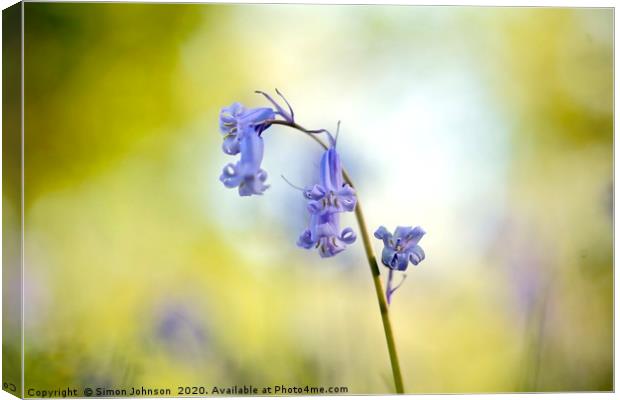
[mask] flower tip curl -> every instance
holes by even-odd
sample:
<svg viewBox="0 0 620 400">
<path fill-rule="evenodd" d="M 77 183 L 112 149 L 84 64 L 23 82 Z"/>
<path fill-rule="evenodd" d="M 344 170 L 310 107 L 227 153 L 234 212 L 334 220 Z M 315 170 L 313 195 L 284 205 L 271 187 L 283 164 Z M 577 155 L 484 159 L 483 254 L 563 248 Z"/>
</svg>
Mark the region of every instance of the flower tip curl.
<svg viewBox="0 0 620 400">
<path fill-rule="evenodd" d="M 274 106 L 276 111 L 275 114 L 280 115 L 286 121 L 290 123 L 294 123 L 294 112 L 292 108 L 289 103 L 279 90 L 276 87 L 275 91 L 282 99 L 285 103 L 288 109 L 287 111 L 267 93 L 263 91 L 259 90 L 255 90 L 255 93 L 263 96 Z"/>
</svg>

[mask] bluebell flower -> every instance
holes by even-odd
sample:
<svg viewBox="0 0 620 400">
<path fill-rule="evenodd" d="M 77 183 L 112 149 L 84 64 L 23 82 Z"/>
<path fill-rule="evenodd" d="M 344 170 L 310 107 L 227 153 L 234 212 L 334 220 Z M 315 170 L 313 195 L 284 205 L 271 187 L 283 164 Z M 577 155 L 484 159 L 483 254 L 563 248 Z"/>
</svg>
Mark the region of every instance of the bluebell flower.
<svg viewBox="0 0 620 400">
<path fill-rule="evenodd" d="M 350 228 L 346 228 L 339 233 L 339 213 L 312 213 L 310 220 L 309 227 L 303 231 L 298 240 L 297 245 L 306 249 L 317 248 L 321 257 L 331 257 L 343 251 L 347 244 L 352 244 L 356 239 L 356 233 Z"/>
<path fill-rule="evenodd" d="M 226 187 L 231 188 L 238 187 L 239 194 L 243 196 L 258 195 L 263 193 L 268 187 L 265 183 L 268 174 L 260 167 L 263 158 L 264 146 L 263 140 L 260 134 L 269 127 L 269 122 L 275 118 L 275 112 L 270 108 L 256 108 L 248 109 L 239 103 L 234 103 L 230 106 L 222 109 L 220 115 L 220 130 L 225 135 L 222 149 L 226 154 L 233 155 L 241 153 L 240 160 L 236 163 L 229 163 L 223 169 L 220 179 Z"/>
<path fill-rule="evenodd" d="M 264 146 L 263 140 L 256 131 L 246 131 L 240 143 L 239 147 L 241 155 L 240 159 L 236 164 L 230 163 L 225 166 L 220 177 L 221 182 L 228 188 L 238 187 L 240 196 L 260 195 L 270 186 L 265 184 L 267 177 L 266 171 L 260 168 L 263 156 Z"/>
<path fill-rule="evenodd" d="M 387 267 L 393 270 L 403 271 L 407 269 L 409 262 L 417 266 L 425 257 L 425 253 L 418 243 L 426 232 L 422 228 L 418 226 L 414 228 L 410 227 L 397 227 L 393 236 L 385 227 L 380 226 L 374 234 L 376 238 L 384 241 L 384 247 L 381 258 L 383 264 Z"/>
<path fill-rule="evenodd" d="M 335 148 L 335 140 L 330 136 L 330 147 L 326 150 L 321 159 L 320 182 L 304 190 L 304 197 L 309 200 L 307 209 L 310 214 L 310 220 L 308 228 L 304 230 L 297 241 L 297 245 L 306 249 L 316 247 L 321 257 L 331 257 L 343 251 L 347 244 L 352 244 L 356 239 L 356 234 L 350 227 L 340 231 L 339 218 L 339 213 L 355 210 L 356 198 L 354 189 L 344 181 L 339 156 Z"/>
<path fill-rule="evenodd" d="M 343 180 L 342 169 L 339 156 L 335 148 L 335 143 L 332 143 L 330 147 L 324 154 L 321 161 L 320 184 L 317 184 L 304 190 L 304 197 L 309 200 L 308 209 L 311 213 L 332 213 L 349 211 L 354 211 L 356 203 L 356 197 L 354 189 Z"/>
<path fill-rule="evenodd" d="M 397 227 L 393 235 L 384 227 L 380 226 L 374 234 L 376 238 L 383 240 L 384 246 L 381 259 L 383 264 L 389 268 L 388 279 L 386 287 L 386 296 L 388 304 L 390 304 L 392 294 L 401 286 L 404 281 L 405 275 L 399 285 L 392 287 L 393 275 L 394 271 L 405 271 L 410 261 L 413 265 L 417 265 L 425 258 L 425 254 L 423 250 L 418 244 L 426 232 L 422 228 L 418 226 L 414 228 L 410 227 Z"/>
<path fill-rule="evenodd" d="M 220 123 L 220 130 L 224 136 L 224 140 L 222 148 L 225 153 L 231 155 L 239 154 L 241 141 L 247 132 L 256 132 L 259 136 L 269 125 L 265 122 L 275 118 L 275 112 L 270 108 L 253 108 L 247 109 L 242 104 L 235 102 L 231 106 L 222 108 L 219 119 Z"/>
</svg>

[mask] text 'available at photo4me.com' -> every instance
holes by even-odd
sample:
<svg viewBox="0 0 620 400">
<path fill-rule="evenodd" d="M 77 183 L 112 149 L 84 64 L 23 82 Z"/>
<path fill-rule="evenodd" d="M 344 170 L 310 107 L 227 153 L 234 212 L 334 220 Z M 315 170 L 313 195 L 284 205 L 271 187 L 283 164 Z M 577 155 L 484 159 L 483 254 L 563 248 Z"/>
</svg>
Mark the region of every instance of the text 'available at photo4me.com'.
<svg viewBox="0 0 620 400">
<path fill-rule="evenodd" d="M 266 386 L 243 385 L 225 386 L 186 386 L 164 387 L 147 387 L 143 386 L 133 387 L 88 387 L 78 388 L 74 387 L 56 388 L 27 388 L 25 397 L 48 398 L 89 397 L 134 397 L 157 396 L 193 396 L 210 395 L 215 396 L 219 395 L 226 396 L 251 395 L 308 395 L 331 394 L 349 394 L 349 388 L 345 386 L 311 386 L 307 385 L 293 386 L 280 385 Z"/>
</svg>

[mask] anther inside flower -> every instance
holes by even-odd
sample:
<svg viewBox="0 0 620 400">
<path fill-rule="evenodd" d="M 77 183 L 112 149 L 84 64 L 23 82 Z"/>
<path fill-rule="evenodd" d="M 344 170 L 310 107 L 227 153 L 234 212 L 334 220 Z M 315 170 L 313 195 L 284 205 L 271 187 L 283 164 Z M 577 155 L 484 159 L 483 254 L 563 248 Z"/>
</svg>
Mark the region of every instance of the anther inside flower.
<svg viewBox="0 0 620 400">
<path fill-rule="evenodd" d="M 383 264 L 387 267 L 393 270 L 403 271 L 407 269 L 409 261 L 415 265 L 419 264 L 425 257 L 424 250 L 417 244 L 426 233 L 422 228 L 418 226 L 414 228 L 410 227 L 397 227 L 393 236 L 385 227 L 380 226 L 374 234 L 376 238 L 384 241 L 384 247 L 381 258 Z"/>
<path fill-rule="evenodd" d="M 239 103 L 234 103 L 230 106 L 223 108 L 220 114 L 220 130 L 225 135 L 222 148 L 225 153 L 231 155 L 241 154 L 240 160 L 236 163 L 230 163 L 225 166 L 220 177 L 225 186 L 229 188 L 238 187 L 240 196 L 258 195 L 263 193 L 268 187 L 265 183 L 268 174 L 260 167 L 263 158 L 264 144 L 260 134 L 270 126 L 266 121 L 274 120 L 275 114 L 271 108 L 259 108 L 247 109 Z"/>
<path fill-rule="evenodd" d="M 224 168 L 220 179 L 226 187 L 231 188 L 237 187 L 240 195 L 245 196 L 262 194 L 268 187 L 265 183 L 267 177 L 267 173 L 260 166 L 263 156 L 264 145 L 263 140 L 256 131 L 246 131 L 241 141 L 239 147 L 241 155 L 240 160 L 235 164 L 229 163 Z"/>
<path fill-rule="evenodd" d="M 356 201 L 355 192 L 351 186 L 345 183 L 341 187 L 340 189 L 332 190 L 328 190 L 320 185 L 315 185 L 311 188 L 307 188 L 304 192 L 304 197 L 309 200 L 308 209 L 311 212 L 339 212 L 352 211 L 355 209 Z"/>
<path fill-rule="evenodd" d="M 418 226 L 414 228 L 410 227 L 397 227 L 393 235 L 384 227 L 380 226 L 374 234 L 376 238 L 383 240 L 384 246 L 381 259 L 383 264 L 389 268 L 388 280 L 386 286 L 386 296 L 388 304 L 390 304 L 392 294 L 402 285 L 404 278 L 396 287 L 392 287 L 392 283 L 394 271 L 406 271 L 409 262 L 417 266 L 425 257 L 425 253 L 418 243 L 426 232 L 422 228 Z"/>
<path fill-rule="evenodd" d="M 345 250 L 346 244 L 351 244 L 356 240 L 356 236 L 351 228 L 346 228 L 341 232 L 339 232 L 339 217 L 338 213 L 315 213 L 311 215 L 309 226 L 300 236 L 296 245 L 306 249 L 317 248 L 321 257 L 331 257 Z"/>
<path fill-rule="evenodd" d="M 247 109 L 241 104 L 237 102 L 228 107 L 224 107 L 220 113 L 220 130 L 224 136 L 224 140 L 222 148 L 225 153 L 230 155 L 234 155 L 240 153 L 240 144 L 247 132 L 256 132 L 260 137 L 260 133 L 270 126 L 262 122 L 273 119 L 275 115 L 273 110 L 269 108 L 257 108 Z"/>
<path fill-rule="evenodd" d="M 351 228 L 345 228 L 341 233 L 339 226 L 339 213 L 354 210 L 356 203 L 356 197 L 354 189 L 344 181 L 339 156 L 335 147 L 335 139 L 329 134 L 330 146 L 323 155 L 321 161 L 320 183 L 304 189 L 304 197 L 309 200 L 307 209 L 310 214 L 310 222 L 308 228 L 302 232 L 297 242 L 298 246 L 308 249 L 317 248 L 321 257 L 332 257 L 345 249 L 345 245 L 353 243 L 356 239 L 356 235 Z"/>
</svg>

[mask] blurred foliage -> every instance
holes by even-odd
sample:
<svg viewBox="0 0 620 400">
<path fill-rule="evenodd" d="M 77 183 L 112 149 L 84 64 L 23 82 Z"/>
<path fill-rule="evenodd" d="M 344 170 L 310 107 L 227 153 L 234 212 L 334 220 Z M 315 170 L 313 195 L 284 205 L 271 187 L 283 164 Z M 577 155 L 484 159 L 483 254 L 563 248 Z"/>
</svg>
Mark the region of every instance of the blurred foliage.
<svg viewBox="0 0 620 400">
<path fill-rule="evenodd" d="M 392 392 L 389 365 L 376 301 L 359 242 L 341 256 L 324 261 L 295 247 L 294 242 L 303 225 L 303 205 L 298 193 L 276 179 L 281 171 L 305 182 L 317 153 L 307 151 L 307 140 L 274 128 L 266 139 L 266 165 L 273 187 L 261 198 L 241 199 L 216 180 L 227 159 L 220 151 L 217 117 L 220 107 L 236 101 L 257 105 L 251 91 L 279 86 L 292 98 L 299 120 L 311 127 L 331 127 L 341 116 L 345 123 L 338 144 L 357 184 L 373 229 L 378 223 L 422 224 L 429 232 L 422 243 L 429 258 L 410 274 L 391 307 L 406 387 L 411 392 L 462 392 L 612 390 L 612 146 L 613 136 L 612 11 L 605 9 L 438 7 L 27 3 L 25 40 L 26 322 L 26 387 L 72 385 L 131 386 L 224 385 L 347 385 L 352 393 Z"/>
<path fill-rule="evenodd" d="M 32 61 L 26 63 L 25 73 L 28 78 L 25 85 L 26 113 L 29 132 L 48 132 L 29 138 L 28 164 L 36 173 L 28 177 L 29 202 L 34 200 L 39 191 L 70 183 L 102 168 L 128 151 L 135 142 L 145 137 L 151 137 L 164 127 L 178 123 L 187 115 L 182 108 L 177 106 L 171 83 L 178 63 L 178 45 L 201 20 L 197 6 L 185 5 L 108 4 L 76 5 L 66 4 L 48 5 L 28 4 L 25 11 L 28 17 L 25 39 L 25 58 Z"/>
</svg>

